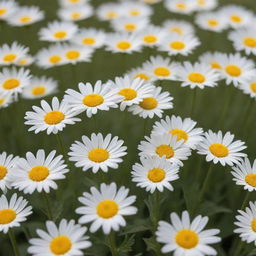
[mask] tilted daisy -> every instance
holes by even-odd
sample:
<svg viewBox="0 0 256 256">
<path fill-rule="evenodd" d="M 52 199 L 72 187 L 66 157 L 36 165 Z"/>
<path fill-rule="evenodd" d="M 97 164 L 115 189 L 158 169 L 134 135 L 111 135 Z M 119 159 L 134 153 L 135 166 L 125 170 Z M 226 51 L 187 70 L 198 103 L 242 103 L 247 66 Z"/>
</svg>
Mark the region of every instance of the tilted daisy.
<svg viewBox="0 0 256 256">
<path fill-rule="evenodd" d="M 13 104 L 14 99 L 13 95 L 11 95 L 13 94 L 7 91 L 3 91 L 1 92 L 0 93 L 0 109 L 2 108 L 4 108 L 8 107 L 12 102 Z"/>
<path fill-rule="evenodd" d="M 49 221 L 46 222 L 46 227 L 47 231 L 42 230 L 37 228 L 36 232 L 39 238 L 33 238 L 29 240 L 30 245 L 28 249 L 28 254 L 35 256 L 45 255 L 50 256 L 56 255 L 69 256 L 73 256 L 84 255 L 84 249 L 85 249 L 91 246 L 91 242 L 87 239 L 90 237 L 84 235 L 87 233 L 87 228 L 75 223 L 74 220 L 67 221 L 66 219 L 61 219 L 59 226 L 54 223 L 55 222 Z"/>
<path fill-rule="evenodd" d="M 90 232 L 94 233 L 101 227 L 102 227 L 104 234 L 109 234 L 112 230 L 119 231 L 120 227 L 124 227 L 126 223 L 124 216 L 134 215 L 137 211 L 137 208 L 131 205 L 136 201 L 136 196 L 128 196 L 129 190 L 123 186 L 118 189 L 115 183 L 107 184 L 104 183 L 100 185 L 100 191 L 94 187 L 90 187 L 90 193 L 85 192 L 81 197 L 77 198 L 83 206 L 76 209 L 76 213 L 82 215 L 79 219 L 79 223 L 83 224 L 92 222 L 90 228 Z"/>
<path fill-rule="evenodd" d="M 61 21 L 63 22 L 58 21 L 54 21 L 49 23 L 48 23 L 47 27 L 40 29 L 39 34 L 39 39 L 43 41 L 55 42 L 64 41 L 71 39 L 77 31 L 78 30 L 78 26 L 71 22 Z"/>
<path fill-rule="evenodd" d="M 218 5 L 218 1 L 216 0 L 194 0 L 196 5 L 195 8 L 198 11 L 206 11 L 214 9 Z"/>
<path fill-rule="evenodd" d="M 238 228 L 237 227 L 234 231 L 234 233 L 238 233 L 241 240 L 247 243 L 254 243 L 255 246 L 256 244 L 256 202 L 249 201 L 249 207 L 245 207 L 247 208 L 243 211 L 244 210 L 238 210 L 239 215 L 236 216 L 236 220 L 238 220 L 234 223 Z"/>
<path fill-rule="evenodd" d="M 171 191 L 175 190 L 174 189 L 171 183 L 179 178 L 178 174 L 179 170 L 178 166 L 170 162 L 164 158 L 160 158 L 155 156 L 151 157 L 141 158 L 141 164 L 137 163 L 132 167 L 132 181 L 136 183 L 138 187 L 145 188 L 146 191 L 153 193 L 157 190 L 161 192 L 166 188 Z"/>
<path fill-rule="evenodd" d="M 7 190 L 11 188 L 9 176 L 10 176 L 10 171 L 16 163 L 19 158 L 20 157 L 14 157 L 12 154 L 8 156 L 6 152 L 4 152 L 0 154 L 0 188 L 4 194 Z"/>
<path fill-rule="evenodd" d="M 236 183 L 236 184 L 244 187 L 244 190 L 249 190 L 247 191 L 251 192 L 256 190 L 256 161 L 255 159 L 252 165 L 251 165 L 249 160 L 250 159 L 246 158 L 239 163 L 237 163 L 237 165 L 231 168 L 234 170 L 231 172 L 234 178 L 233 179 Z"/>
<path fill-rule="evenodd" d="M 32 78 L 29 85 L 23 89 L 22 93 L 22 97 L 28 99 L 33 99 L 42 98 L 55 93 L 57 92 L 58 83 L 57 82 L 51 78 L 48 78 L 44 76 L 42 77 L 32 77 Z"/>
<path fill-rule="evenodd" d="M 191 23 L 181 20 L 171 19 L 167 20 L 165 20 L 162 25 L 165 30 L 171 34 L 183 36 L 188 35 L 194 35 L 195 33 L 194 28 L 191 24 Z"/>
<path fill-rule="evenodd" d="M 30 55 L 27 54 L 16 60 L 16 62 L 14 64 L 17 66 L 23 67 L 31 65 L 34 61 L 34 57 Z"/>
<path fill-rule="evenodd" d="M 10 16 L 16 11 L 18 7 L 16 2 L 12 0 L 1 0 L 0 3 L 0 20 L 5 20 Z"/>
<path fill-rule="evenodd" d="M 213 69 L 216 69 L 217 71 L 223 68 L 222 65 L 223 65 L 223 61 L 225 58 L 226 54 L 219 52 L 206 52 L 199 57 L 199 61 L 201 64 L 208 65 Z"/>
<path fill-rule="evenodd" d="M 112 88 L 109 83 L 102 83 L 99 79 L 94 86 L 90 83 L 78 83 L 79 91 L 71 89 L 66 90 L 66 94 L 64 97 L 64 99 L 72 109 L 76 112 L 81 113 L 85 111 L 87 116 L 90 118 L 92 115 L 97 114 L 98 110 L 102 110 L 107 111 L 111 108 L 117 108 L 119 104 L 123 97 L 117 94 L 117 89 Z"/>
<path fill-rule="evenodd" d="M 143 100 L 137 104 L 135 104 L 129 107 L 128 111 L 132 112 L 134 115 L 138 115 L 143 118 L 153 118 L 155 115 L 161 118 L 164 110 L 173 108 L 173 102 L 172 104 L 173 97 L 171 97 L 169 92 L 161 92 L 163 88 L 159 87 L 155 87 L 152 93 L 152 96 L 143 98 Z"/>
<path fill-rule="evenodd" d="M 51 151 L 46 157 L 45 150 L 41 149 L 37 151 L 36 155 L 30 152 L 26 152 L 26 158 L 19 158 L 16 162 L 10 173 L 10 179 L 12 187 L 19 190 L 26 194 L 31 194 L 35 192 L 44 192 L 49 193 L 51 189 L 57 189 L 56 181 L 59 180 L 65 179 L 65 174 L 70 170 L 66 169 L 67 165 L 64 162 L 62 155 L 56 156 L 56 150 Z"/>
<path fill-rule="evenodd" d="M 179 79 L 182 83 L 181 85 L 182 87 L 189 86 L 193 89 L 197 87 L 201 89 L 202 89 L 207 86 L 208 87 L 213 87 L 217 86 L 217 82 L 220 80 L 220 76 L 218 72 L 210 67 L 204 64 L 200 63 L 195 63 L 193 64 L 189 62 L 184 62 L 182 66 L 180 68 L 178 73 Z"/>
<path fill-rule="evenodd" d="M 177 79 L 177 75 L 179 64 L 175 63 L 176 62 L 171 62 L 170 58 L 164 58 L 161 56 L 151 56 L 150 59 L 143 64 L 142 68 L 152 76 L 154 80 L 175 80 Z"/>
<path fill-rule="evenodd" d="M 234 141 L 234 136 L 229 132 L 224 134 L 220 131 L 217 133 L 215 133 L 210 130 L 204 134 L 205 136 L 198 146 L 198 154 L 202 155 L 206 155 L 206 161 L 208 162 L 213 161 L 214 165 L 220 162 L 220 164 L 224 166 L 227 165 L 232 166 L 240 162 L 242 158 L 247 156 L 244 152 L 240 152 L 246 148 L 245 143 L 239 140 Z"/>
<path fill-rule="evenodd" d="M 183 211 L 181 218 L 173 211 L 170 216 L 171 223 L 163 221 L 159 222 L 157 231 L 156 233 L 157 241 L 165 245 L 161 248 L 162 253 L 168 253 L 173 252 L 175 256 L 193 256 L 198 255 L 202 256 L 211 255 L 217 255 L 217 251 L 212 247 L 210 245 L 221 242 L 221 238 L 215 235 L 221 233 L 219 229 L 204 229 L 208 222 L 210 218 L 199 215 L 191 221 L 188 211 Z"/>
<path fill-rule="evenodd" d="M 184 143 L 189 147 L 193 149 L 195 149 L 200 142 L 202 141 L 203 129 L 201 128 L 196 128 L 197 123 L 191 119 L 187 118 L 183 119 L 179 116 L 172 115 L 171 117 L 167 116 L 166 117 L 166 118 L 156 122 L 153 126 L 152 134 L 153 133 L 160 134 L 168 134 L 172 136 L 176 135 L 178 140 L 184 140 Z"/>
<path fill-rule="evenodd" d="M 9 201 L 5 195 L 1 195 L 0 200 L 0 232 L 7 233 L 10 228 L 19 227 L 21 222 L 25 222 L 27 220 L 27 216 L 31 215 L 32 213 L 32 207 L 28 205 L 28 201 L 26 200 L 22 197 L 17 197 L 17 194 L 13 194 Z"/>
<path fill-rule="evenodd" d="M 108 21 L 119 18 L 123 16 L 124 16 L 124 11 L 126 11 L 117 4 L 115 3 L 104 3 L 106 4 L 101 4 L 97 9 L 97 15 L 99 19 L 99 20 Z"/>
<path fill-rule="evenodd" d="M 250 95 L 251 98 L 256 98 L 256 75 L 251 79 L 250 80 L 250 81 L 239 84 L 239 87 L 238 88 L 240 89 L 246 94 Z"/>
<path fill-rule="evenodd" d="M 58 98 L 54 97 L 52 100 L 52 105 L 48 104 L 45 100 L 41 100 L 41 107 L 32 106 L 33 111 L 27 111 L 25 115 L 25 124 L 31 126 L 28 131 L 34 131 L 36 134 L 42 131 L 46 130 L 48 135 L 52 133 L 56 134 L 64 129 L 67 125 L 71 125 L 76 123 L 74 122 L 82 121 L 74 116 L 78 115 L 70 108 L 67 103 L 63 101 L 59 102 Z"/>
<path fill-rule="evenodd" d="M 10 25 L 15 26 L 25 26 L 33 24 L 40 21 L 44 19 L 44 12 L 41 10 L 36 6 L 30 6 L 26 7 L 19 7 L 12 15 L 7 18 L 7 21 Z"/>
<path fill-rule="evenodd" d="M 123 146 L 124 141 L 119 139 L 117 136 L 113 137 L 110 133 L 104 138 L 102 134 L 100 133 L 97 134 L 93 133 L 90 138 L 86 136 L 82 136 L 82 142 L 76 141 L 71 145 L 70 150 L 71 150 L 68 154 L 70 157 L 70 161 L 76 162 L 75 165 L 77 167 L 82 167 L 83 171 L 86 171 L 91 168 L 93 173 L 97 173 L 100 170 L 107 173 L 109 168 L 117 169 L 119 164 L 123 161 L 122 157 L 126 155 L 127 146 Z"/>
<path fill-rule="evenodd" d="M 146 141 L 141 141 L 138 147 L 139 151 L 140 151 L 139 156 L 143 157 L 154 156 L 163 157 L 163 156 L 169 161 L 178 165 L 183 166 L 183 165 L 182 161 L 188 159 L 188 158 L 191 154 L 190 148 L 184 144 L 184 140 L 177 140 L 178 136 L 171 136 L 168 134 L 151 134 L 151 136 L 149 137 L 145 136 Z"/>
<path fill-rule="evenodd" d="M 168 52 L 168 55 L 175 55 L 180 54 L 186 56 L 189 54 L 191 54 L 193 50 L 201 44 L 199 40 L 196 36 L 191 35 L 187 35 L 183 36 L 172 34 L 174 35 L 170 35 L 164 38 L 158 48 L 159 48 L 160 51 L 164 51 Z"/>
<path fill-rule="evenodd" d="M 146 71 L 145 71 L 143 67 L 139 67 L 137 68 L 131 69 L 131 70 L 127 72 L 127 75 L 132 79 L 134 79 L 138 78 L 142 79 L 146 81 L 150 81 L 152 79 L 152 75 L 151 75 Z"/>
<path fill-rule="evenodd" d="M 152 8 L 149 6 L 145 4 L 139 2 L 131 1 L 123 1 L 120 7 L 121 8 L 124 10 L 123 15 L 129 17 L 146 17 L 150 16 L 153 12 Z"/>
<path fill-rule="evenodd" d="M 128 77 L 127 75 L 123 77 L 116 77 L 114 81 L 110 81 L 110 85 L 111 87 L 116 89 L 117 90 L 117 94 L 122 96 L 123 97 L 120 105 L 120 109 L 123 111 L 127 106 L 130 106 L 134 104 L 137 104 L 143 100 L 143 98 L 150 97 L 151 97 L 153 92 L 154 88 L 151 83 L 147 82 L 144 80 L 140 78 L 132 79 Z"/>
<path fill-rule="evenodd" d="M 63 7 L 64 7 L 80 6 L 80 7 L 82 6 L 88 2 L 90 1 L 88 0 L 59 0 L 59 4 Z"/>
<path fill-rule="evenodd" d="M 194 1 L 188 0 L 166 0 L 165 3 L 165 7 L 171 12 L 179 13 L 184 14 L 190 14 L 195 11 L 196 5 Z"/>
</svg>

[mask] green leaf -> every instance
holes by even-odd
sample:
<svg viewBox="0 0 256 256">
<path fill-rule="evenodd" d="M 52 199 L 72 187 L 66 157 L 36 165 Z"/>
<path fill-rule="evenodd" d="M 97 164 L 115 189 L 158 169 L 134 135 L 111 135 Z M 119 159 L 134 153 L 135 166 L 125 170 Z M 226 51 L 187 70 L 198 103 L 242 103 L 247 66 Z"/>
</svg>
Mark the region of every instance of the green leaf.
<svg viewBox="0 0 256 256">
<path fill-rule="evenodd" d="M 128 253 L 132 251 L 132 246 L 134 245 L 135 241 L 134 237 L 136 236 L 134 235 L 129 236 L 127 235 L 122 243 L 119 247 L 118 249 L 119 255 L 128 255 Z"/>
<path fill-rule="evenodd" d="M 124 232 L 121 233 L 121 235 L 129 234 L 134 233 L 142 232 L 146 231 L 151 230 L 152 226 L 149 220 L 147 219 L 138 219 L 138 221 L 137 219 L 133 225 L 129 225 L 125 228 Z"/>
<path fill-rule="evenodd" d="M 207 201 L 206 203 L 205 201 L 201 207 L 201 211 L 200 211 L 201 213 L 206 215 L 209 216 L 214 215 L 220 213 L 232 213 L 232 210 L 224 206 L 218 205 L 216 203 Z"/>
<path fill-rule="evenodd" d="M 158 252 L 159 248 L 159 246 L 157 242 L 155 241 L 154 237 L 149 237 L 151 238 L 143 238 L 143 239 L 147 246 L 147 251 L 151 251 L 151 250 L 155 252 Z"/>
</svg>

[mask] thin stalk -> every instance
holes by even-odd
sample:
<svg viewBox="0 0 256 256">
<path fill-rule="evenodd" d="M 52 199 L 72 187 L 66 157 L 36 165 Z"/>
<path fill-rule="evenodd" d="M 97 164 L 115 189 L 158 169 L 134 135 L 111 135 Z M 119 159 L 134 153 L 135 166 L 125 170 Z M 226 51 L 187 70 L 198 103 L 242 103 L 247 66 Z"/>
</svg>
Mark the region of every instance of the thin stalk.
<svg viewBox="0 0 256 256">
<path fill-rule="evenodd" d="M 143 136 L 147 135 L 146 134 L 147 128 L 148 119 L 146 117 L 144 120 L 143 132 Z"/>
<path fill-rule="evenodd" d="M 195 106 L 196 104 L 197 92 L 197 88 L 194 88 L 193 91 L 192 100 L 191 107 L 191 111 L 190 116 L 193 117 L 194 117 Z"/>
<path fill-rule="evenodd" d="M 255 99 L 253 98 L 251 98 L 249 103 L 245 112 L 244 119 L 242 123 L 244 127 L 243 135 L 245 136 L 248 131 L 248 126 L 250 119 L 251 113 L 254 108 L 252 107 L 254 102 L 255 102 Z"/>
<path fill-rule="evenodd" d="M 66 160 L 67 155 L 61 138 L 59 134 L 59 133 L 56 134 L 57 142 L 59 145 L 59 147 L 63 156 L 66 161 L 67 159 Z"/>
<path fill-rule="evenodd" d="M 8 232 L 9 238 L 11 242 L 13 248 L 14 254 L 16 256 L 20 256 L 20 254 L 16 239 L 14 233 L 12 229 L 10 228 Z"/>
<path fill-rule="evenodd" d="M 108 235 L 109 245 L 112 256 L 118 256 L 117 248 L 116 247 L 115 234 L 116 233 L 112 232 Z"/>
<path fill-rule="evenodd" d="M 241 209 L 242 211 L 244 209 L 247 204 L 249 200 L 250 194 L 249 190 L 248 192 L 247 192 L 242 204 Z"/>
<path fill-rule="evenodd" d="M 48 196 L 46 192 L 41 193 L 43 194 L 44 199 L 46 208 L 47 216 L 49 220 L 53 220 L 53 218 L 50 202 Z"/>
</svg>

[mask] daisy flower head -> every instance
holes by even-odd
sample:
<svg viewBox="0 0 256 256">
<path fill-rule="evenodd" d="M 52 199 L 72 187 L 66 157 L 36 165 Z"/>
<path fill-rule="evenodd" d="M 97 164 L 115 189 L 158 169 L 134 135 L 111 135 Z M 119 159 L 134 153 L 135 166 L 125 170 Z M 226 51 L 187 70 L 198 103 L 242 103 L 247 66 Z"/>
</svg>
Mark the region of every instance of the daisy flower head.
<svg viewBox="0 0 256 256">
<path fill-rule="evenodd" d="M 142 43 L 138 35 L 133 34 L 128 32 L 124 32 L 120 33 L 112 33 L 107 35 L 105 44 L 107 48 L 107 50 L 112 52 L 115 53 L 126 53 L 130 54 L 134 52 L 138 52 L 141 51 L 142 45 Z"/>
<path fill-rule="evenodd" d="M 23 56 L 18 59 L 17 60 L 14 64 L 17 66 L 23 67 L 28 66 L 30 66 L 34 61 L 34 57 L 30 55 L 27 54 Z"/>
<path fill-rule="evenodd" d="M 163 3 L 165 3 L 165 7 L 171 12 L 183 14 L 190 14 L 194 12 L 196 8 L 196 5 L 194 1 L 188 0 L 167 0 Z"/>
<path fill-rule="evenodd" d="M 251 79 L 250 80 L 250 81 L 239 84 L 239 87 L 238 88 L 240 89 L 246 94 L 250 95 L 251 98 L 256 98 L 256 75 Z"/>
<path fill-rule="evenodd" d="M 198 154 L 202 155 L 206 155 L 206 161 L 208 162 L 213 161 L 214 164 L 217 164 L 219 161 L 222 166 L 228 165 L 231 166 L 240 162 L 242 158 L 248 156 L 244 153 L 242 151 L 246 148 L 245 143 L 239 140 L 234 141 L 234 135 L 229 132 L 224 134 L 219 130 L 217 134 L 212 131 L 210 130 L 204 134 L 205 136 L 198 146 Z"/>
<path fill-rule="evenodd" d="M 136 183 L 138 187 L 144 188 L 148 192 L 153 193 L 157 190 L 161 192 L 166 188 L 171 191 L 175 190 L 174 189 L 171 183 L 179 178 L 178 174 L 179 170 L 179 166 L 176 165 L 167 160 L 163 156 L 162 158 L 154 156 L 151 157 L 141 158 L 141 163 L 136 163 L 132 168 L 132 181 Z"/>
<path fill-rule="evenodd" d="M 226 55 L 224 56 L 222 66 L 223 68 L 219 71 L 221 71 L 221 77 L 226 80 L 226 83 L 229 84 L 233 83 L 233 84 L 236 88 L 239 84 L 244 83 L 248 81 L 254 77 L 256 73 L 256 69 L 253 61 L 242 56 L 239 53 Z"/>
<path fill-rule="evenodd" d="M 202 64 L 210 66 L 211 68 L 216 70 L 218 71 L 223 68 L 222 65 L 223 65 L 223 61 L 227 55 L 223 53 L 219 52 L 206 52 L 199 57 L 199 62 Z"/>
<path fill-rule="evenodd" d="M 126 155 L 127 146 L 123 146 L 124 141 L 119 139 L 117 136 L 113 137 L 110 133 L 104 138 L 101 133 L 95 134 L 94 132 L 90 137 L 82 136 L 82 142 L 76 141 L 71 145 L 70 149 L 71 151 L 67 154 L 70 156 L 69 160 L 75 162 L 75 167 L 82 167 L 83 171 L 86 171 L 91 168 L 93 173 L 97 173 L 100 170 L 107 173 L 109 168 L 117 169 L 119 164 L 123 161 L 122 157 Z"/>
<path fill-rule="evenodd" d="M 142 67 L 145 71 L 149 73 L 153 80 L 176 80 L 177 78 L 177 74 L 179 66 L 177 63 L 173 62 L 171 62 L 170 58 L 163 58 L 163 57 L 159 55 L 160 56 L 151 56 L 149 60 L 144 63 Z"/>
<path fill-rule="evenodd" d="M 2 45 L 0 48 L 0 65 L 4 66 L 7 65 L 15 64 L 15 62 L 19 59 L 24 57 L 28 52 L 29 48 L 25 47 L 21 45 L 16 42 L 13 42 L 10 46 L 7 44 Z"/>
<path fill-rule="evenodd" d="M 146 97 L 142 99 L 142 101 L 129 107 L 128 111 L 132 112 L 134 115 L 138 115 L 143 118 L 153 118 L 155 115 L 161 118 L 164 110 L 173 108 L 173 102 L 172 104 L 173 97 L 171 97 L 169 92 L 162 92 L 162 88 L 160 87 L 154 87 L 154 89 L 151 97 Z"/>
<path fill-rule="evenodd" d="M 152 134 L 167 134 L 171 136 L 177 136 L 177 140 L 183 140 L 185 145 L 192 149 L 195 149 L 200 142 L 202 141 L 203 129 L 201 128 L 196 128 L 197 123 L 191 119 L 187 118 L 183 119 L 179 116 L 172 115 L 171 117 L 167 116 L 166 117 L 166 118 L 156 122 L 153 126 Z"/>
<path fill-rule="evenodd" d="M 46 255 L 53 255 L 72 256 L 83 255 L 85 249 L 91 246 L 91 242 L 87 239 L 90 237 L 84 235 L 87 233 L 87 228 L 75 223 L 74 219 L 69 221 L 65 219 L 61 219 L 59 226 L 52 221 L 46 221 L 46 227 L 47 231 L 42 230 L 37 228 L 36 232 L 39 238 L 33 238 L 29 240 L 30 245 L 28 249 L 28 253 L 33 256 Z"/>
<path fill-rule="evenodd" d="M 190 86 L 191 90 L 197 87 L 201 89 L 205 87 L 213 87 L 217 86 L 217 82 L 220 80 L 220 76 L 218 72 L 210 67 L 204 64 L 200 63 L 191 64 L 190 62 L 184 62 L 182 66 L 181 65 L 178 73 L 179 75 L 179 80 L 182 81 L 181 87 L 182 86 L 183 87 Z"/>
<path fill-rule="evenodd" d="M 48 78 L 44 76 L 42 77 L 32 77 L 32 78 L 29 85 L 24 88 L 22 92 L 22 97 L 28 99 L 33 99 L 42 98 L 52 94 L 56 93 L 57 91 L 58 84 L 57 81 L 52 79 L 53 78 Z"/>
<path fill-rule="evenodd" d="M 7 91 L 3 91 L 1 92 L 0 93 L 0 109 L 2 108 L 4 108 L 8 107 L 12 102 L 13 104 L 14 99 L 13 95 L 11 95 L 13 94 Z"/>
<path fill-rule="evenodd" d="M 197 10 L 195 11 L 208 11 L 213 9 L 217 7 L 218 3 L 218 0 L 194 0 L 196 5 L 195 9 Z"/>
<path fill-rule="evenodd" d="M 135 1 L 123 1 L 121 4 L 120 9 L 121 7 L 124 11 L 123 15 L 127 17 L 147 17 L 151 16 L 153 12 L 151 7 L 143 3 L 142 3 Z"/>
<path fill-rule="evenodd" d="M 146 81 L 150 81 L 152 78 L 152 76 L 146 71 L 145 70 L 143 67 L 137 67 L 139 68 L 134 68 L 127 72 L 127 75 L 131 78 L 129 79 L 134 79 L 138 78 L 142 79 Z"/>
<path fill-rule="evenodd" d="M 33 24 L 40 21 L 44 19 L 44 12 L 41 10 L 36 6 L 28 6 L 24 7 L 19 7 L 12 15 L 7 18 L 7 21 L 10 25 L 15 26 L 25 26 Z"/>
<path fill-rule="evenodd" d="M 67 165 L 64 162 L 62 155 L 56 156 L 56 150 L 51 151 L 46 157 L 45 150 L 41 149 L 37 151 L 36 155 L 30 152 L 26 152 L 26 158 L 19 158 L 16 162 L 10 173 L 10 179 L 12 187 L 19 190 L 26 194 L 31 194 L 36 191 L 40 193 L 43 192 L 49 193 L 51 188 L 52 189 L 56 190 L 58 186 L 55 181 L 65 179 L 65 174 L 70 170 L 66 169 Z"/>
<path fill-rule="evenodd" d="M 18 197 L 16 193 L 11 196 L 11 197 L 9 201 L 5 195 L 1 195 L 0 200 L 0 232 L 7 233 L 10 228 L 19 227 L 21 222 L 25 222 L 27 220 L 27 216 L 31 215 L 32 213 L 32 207 L 28 205 L 28 201 L 26 200 L 22 197 Z"/>
<path fill-rule="evenodd" d="M 139 0 L 142 2 L 148 4 L 153 4 L 151 5 L 159 3 L 163 0 Z"/>
<path fill-rule="evenodd" d="M 189 147 L 184 144 L 184 140 L 182 139 L 178 140 L 178 136 L 171 136 L 168 134 L 151 134 L 151 136 L 149 137 L 145 136 L 146 141 L 141 141 L 138 147 L 139 151 L 140 151 L 139 156 L 143 157 L 154 156 L 161 157 L 165 157 L 167 160 L 180 166 L 183 166 L 182 160 L 187 160 L 190 155 L 191 155 L 191 151 Z"/>
<path fill-rule="evenodd" d="M 78 29 L 77 25 L 73 24 L 75 23 L 64 21 L 55 21 L 48 23 L 47 27 L 40 29 L 39 34 L 39 39 L 43 41 L 56 42 L 65 41 L 71 39 L 77 31 Z"/>
<path fill-rule="evenodd" d="M 81 119 L 74 117 L 78 114 L 72 110 L 68 104 L 64 101 L 59 102 L 58 98 L 54 97 L 50 106 L 45 100 L 41 100 L 41 107 L 36 106 L 32 106 L 33 111 L 27 111 L 25 115 L 25 124 L 31 126 L 27 131 L 33 131 L 37 134 L 38 133 L 46 130 L 48 135 L 52 133 L 56 134 L 64 129 L 66 125 L 70 125 L 74 124 L 79 121 L 81 121 Z"/>
<path fill-rule="evenodd" d="M 83 7 L 88 1 L 89 3 L 89 0 L 59 0 L 59 3 L 61 7 L 68 7 L 66 8 L 77 6 Z"/>
<path fill-rule="evenodd" d="M 18 7 L 16 2 L 12 0 L 1 0 L 0 3 L 0 20 L 5 20 L 15 12 Z"/>
<path fill-rule="evenodd" d="M 74 90 L 72 89 L 68 89 L 65 94 L 64 99 L 71 108 L 76 112 L 81 113 L 85 111 L 87 116 L 90 118 L 94 115 L 100 110 L 108 111 L 111 108 L 118 108 L 118 103 L 122 100 L 122 96 L 117 94 L 117 89 L 112 89 L 109 83 L 102 83 L 99 79 L 94 86 L 90 83 L 79 83 L 78 85 L 79 91 Z"/>
<path fill-rule="evenodd" d="M 106 4 L 101 4 L 97 9 L 97 15 L 99 19 L 100 20 L 104 21 L 108 21 L 119 18 L 123 16 L 124 16 L 124 11 L 126 11 L 122 8 L 120 8 L 120 5 L 116 3 L 104 3 Z"/>
<path fill-rule="evenodd" d="M 104 31 L 93 28 L 86 28 L 88 29 L 83 29 L 79 30 L 79 32 L 75 34 L 73 38 L 71 40 L 72 43 L 77 44 L 83 46 L 90 47 L 88 48 L 96 49 L 102 47 L 104 44 L 106 39 L 106 35 Z"/>
<path fill-rule="evenodd" d="M 164 29 L 169 33 L 171 34 L 183 36 L 188 35 L 194 35 L 195 33 L 194 27 L 188 22 L 187 21 L 172 19 L 168 19 L 170 20 L 165 20 L 162 25 L 163 29 Z"/>
<path fill-rule="evenodd" d="M 152 84 L 140 78 L 131 79 L 130 77 L 126 75 L 127 76 L 121 77 L 116 77 L 114 81 L 110 81 L 111 85 L 111 87 L 116 89 L 117 90 L 117 94 L 122 96 L 122 100 L 120 106 L 121 111 L 123 111 L 127 106 L 131 106 L 131 105 L 140 103 L 143 99 L 147 97 L 151 97 L 153 92 L 154 88 Z"/>
<path fill-rule="evenodd" d="M 4 194 L 7 190 L 11 188 L 9 176 L 10 176 L 10 172 L 13 167 L 16 163 L 19 158 L 20 157 L 14 157 L 12 154 L 8 156 L 6 152 L 2 152 L 0 155 L 0 188 Z"/>
<path fill-rule="evenodd" d="M 191 221 L 188 211 L 183 211 L 181 218 L 174 212 L 170 214 L 170 219 L 171 223 L 163 221 L 159 221 L 156 233 L 157 241 L 165 245 L 161 248 L 162 253 L 168 253 L 172 252 L 177 256 L 212 255 L 217 255 L 217 251 L 209 245 L 213 244 L 218 243 L 222 240 L 217 235 L 221 231 L 218 229 L 204 229 L 208 222 L 210 218 L 199 215 Z"/>
<path fill-rule="evenodd" d="M 124 217 L 125 216 L 133 215 L 137 213 L 137 208 L 131 205 L 136 201 L 136 196 L 128 196 L 129 190 L 123 186 L 118 189 L 115 183 L 107 184 L 104 183 L 100 185 L 100 189 L 93 187 L 90 188 L 90 193 L 85 192 L 82 196 L 78 198 L 79 202 L 84 205 L 76 209 L 76 213 L 82 215 L 79 219 L 79 224 L 84 224 L 92 222 L 90 228 L 90 232 L 94 233 L 100 228 L 102 227 L 104 234 L 109 234 L 112 230 L 119 231 L 120 227 L 124 227 L 126 224 Z"/>
<path fill-rule="evenodd" d="M 168 52 L 168 55 L 175 55 L 180 54 L 186 56 L 192 53 L 192 51 L 196 48 L 201 44 L 199 40 L 196 36 L 190 34 L 183 36 L 182 36 L 174 34 L 172 35 L 170 35 L 164 38 L 158 48 L 159 48 L 160 51 L 164 51 Z"/>
</svg>

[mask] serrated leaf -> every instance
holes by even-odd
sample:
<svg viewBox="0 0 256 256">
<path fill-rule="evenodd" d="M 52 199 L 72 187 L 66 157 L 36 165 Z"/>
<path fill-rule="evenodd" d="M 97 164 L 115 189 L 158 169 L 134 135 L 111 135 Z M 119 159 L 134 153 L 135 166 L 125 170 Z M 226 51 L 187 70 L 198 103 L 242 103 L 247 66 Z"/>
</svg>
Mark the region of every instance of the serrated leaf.
<svg viewBox="0 0 256 256">
<path fill-rule="evenodd" d="M 134 245 L 135 241 L 134 237 L 136 236 L 134 235 L 130 235 L 132 236 L 125 236 L 125 238 L 121 245 L 119 246 L 118 251 L 121 254 L 125 254 L 131 251 L 132 251 L 132 246 Z"/>
</svg>

